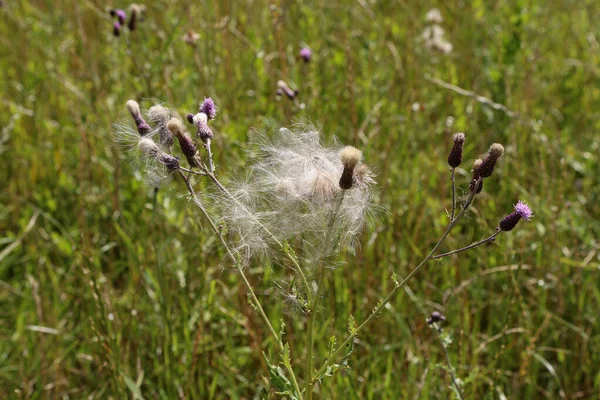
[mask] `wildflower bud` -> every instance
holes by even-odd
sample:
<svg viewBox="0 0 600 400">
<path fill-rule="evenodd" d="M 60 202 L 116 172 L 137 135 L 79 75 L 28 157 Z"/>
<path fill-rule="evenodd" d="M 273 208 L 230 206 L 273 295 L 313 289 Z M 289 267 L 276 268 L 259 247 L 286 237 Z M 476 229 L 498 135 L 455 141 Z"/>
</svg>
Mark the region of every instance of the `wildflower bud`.
<svg viewBox="0 0 600 400">
<path fill-rule="evenodd" d="M 285 93 L 289 99 L 293 100 L 298 94 L 298 90 L 292 90 L 285 81 L 281 80 L 280 79 L 277 83 L 278 89 L 277 94 Z"/>
<path fill-rule="evenodd" d="M 113 35 L 116 37 L 120 36 L 120 33 L 121 25 L 118 21 L 114 23 L 113 28 Z"/>
<path fill-rule="evenodd" d="M 173 171 L 178 169 L 180 165 L 178 159 L 166 153 L 162 152 L 159 156 L 158 159 L 161 164 L 165 165 L 165 166 L 169 172 Z"/>
<path fill-rule="evenodd" d="M 143 118 L 140 109 L 139 105 L 135 100 L 130 100 L 126 102 L 126 107 L 130 113 L 134 120 L 137 128 L 140 135 L 143 136 L 150 132 L 150 127 Z"/>
<path fill-rule="evenodd" d="M 110 11 L 110 15 L 113 17 L 117 17 L 119 24 L 122 25 L 125 23 L 126 19 L 126 13 L 124 10 L 120 9 L 111 9 Z"/>
<path fill-rule="evenodd" d="M 189 137 L 185 132 L 185 128 L 182 122 L 179 119 L 173 118 L 166 124 L 168 129 L 178 140 L 180 147 L 190 166 L 195 167 L 199 167 L 198 163 L 195 157 L 197 151 L 195 146 L 192 141 Z"/>
<path fill-rule="evenodd" d="M 436 311 L 434 311 L 434 313 L 433 311 L 428 319 L 427 317 L 427 323 L 430 325 L 437 323 L 446 321 L 446 317 L 444 316 L 440 313 Z"/>
<path fill-rule="evenodd" d="M 141 19 L 141 15 L 144 10 L 145 10 L 145 6 L 134 3 L 130 5 L 129 10 L 131 14 L 131 16 L 128 23 L 128 27 L 131 31 L 135 30 L 135 29 L 137 25 L 137 21 Z"/>
<path fill-rule="evenodd" d="M 530 221 L 533 216 L 533 213 L 531 209 L 527 204 L 520 200 L 514 207 L 515 211 L 507 216 L 501 221 L 499 225 L 499 229 L 503 231 L 511 231 L 523 217 L 526 221 Z"/>
<path fill-rule="evenodd" d="M 340 151 L 339 155 L 343 165 L 343 171 L 339 183 L 340 188 L 344 190 L 352 189 L 353 184 L 353 178 L 354 170 L 358 163 L 359 163 L 363 153 L 359 150 L 351 146 L 347 146 Z"/>
<path fill-rule="evenodd" d="M 465 134 L 460 132 L 453 135 L 454 144 L 448 158 L 448 163 L 450 167 L 455 168 L 461 164 L 462 160 L 463 145 L 465 141 Z"/>
<path fill-rule="evenodd" d="M 207 123 L 203 122 L 199 122 L 198 127 L 197 135 L 201 138 L 202 141 L 206 143 L 207 141 L 213 139 L 214 135 Z"/>
<path fill-rule="evenodd" d="M 173 171 L 179 168 L 179 163 L 178 159 L 162 151 L 152 139 L 146 138 L 141 138 L 138 144 L 138 148 L 144 156 L 151 159 L 155 159 L 166 167 L 169 172 Z"/>
<path fill-rule="evenodd" d="M 305 47 L 300 50 L 298 57 L 298 58 L 302 59 L 305 63 L 311 62 L 310 61 L 312 57 L 312 52 L 309 48 Z"/>
<path fill-rule="evenodd" d="M 504 147 L 500 144 L 494 143 L 490 148 L 487 155 L 477 169 L 478 175 L 483 178 L 489 177 L 492 173 L 494 169 L 497 160 L 502 156 L 504 151 Z"/>
<path fill-rule="evenodd" d="M 202 113 L 206 114 L 208 119 L 210 120 L 215 118 L 216 116 L 217 109 L 212 98 L 208 97 L 210 98 L 205 98 L 203 102 L 199 108 L 199 112 Z"/>
<path fill-rule="evenodd" d="M 469 185 L 471 192 L 475 191 L 475 193 L 479 193 L 482 191 L 483 187 L 483 179 L 480 180 L 476 188 L 475 186 L 479 178 L 480 178 L 478 174 L 478 169 L 482 163 L 484 161 L 480 159 L 476 159 L 473 165 L 472 174 L 472 179 Z"/>
</svg>

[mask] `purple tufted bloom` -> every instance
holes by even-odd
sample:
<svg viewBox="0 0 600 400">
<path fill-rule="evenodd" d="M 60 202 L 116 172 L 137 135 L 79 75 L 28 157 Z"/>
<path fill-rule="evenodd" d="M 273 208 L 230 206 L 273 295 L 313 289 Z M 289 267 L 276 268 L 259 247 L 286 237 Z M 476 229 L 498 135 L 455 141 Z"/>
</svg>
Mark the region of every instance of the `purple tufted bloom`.
<svg viewBox="0 0 600 400">
<path fill-rule="evenodd" d="M 520 200 L 514 207 L 515 211 L 507 216 L 500 222 L 499 226 L 500 230 L 505 231 L 509 231 L 513 229 L 521 219 L 525 219 L 526 221 L 530 221 L 533 216 L 533 213 L 531 209 L 527 204 Z"/>
<path fill-rule="evenodd" d="M 212 98 L 208 97 L 210 98 L 205 98 L 202 104 L 199 108 L 199 112 L 205 113 L 208 117 L 209 120 L 215 118 L 216 116 L 217 109 Z"/>
<path fill-rule="evenodd" d="M 312 55 L 312 51 L 309 48 L 305 47 L 301 49 L 299 53 L 299 58 L 303 59 L 305 63 L 308 63 L 311 59 Z"/>
<path fill-rule="evenodd" d="M 120 9 L 114 9 L 110 11 L 110 15 L 118 18 L 118 22 L 122 25 L 125 23 L 127 16 L 126 12 L 124 10 Z"/>
<path fill-rule="evenodd" d="M 113 35 L 117 37 L 121 35 L 120 34 L 121 25 L 118 21 L 114 23 L 113 28 Z"/>
<path fill-rule="evenodd" d="M 444 316 L 440 313 L 436 311 L 434 311 L 434 313 L 433 311 L 428 319 L 427 318 L 427 322 L 429 325 L 433 325 L 431 324 L 442 322 L 446 320 L 445 316 Z"/>
</svg>

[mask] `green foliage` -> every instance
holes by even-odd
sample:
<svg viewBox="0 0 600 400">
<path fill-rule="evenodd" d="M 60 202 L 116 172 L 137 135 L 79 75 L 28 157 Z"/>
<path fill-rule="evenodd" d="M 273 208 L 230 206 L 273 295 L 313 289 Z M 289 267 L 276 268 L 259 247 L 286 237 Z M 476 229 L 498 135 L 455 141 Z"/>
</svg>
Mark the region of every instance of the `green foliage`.
<svg viewBox="0 0 600 400">
<path fill-rule="evenodd" d="M 421 2 L 417 1 L 250 2 L 226 0 L 206 4 L 160 0 L 147 3 L 146 15 L 136 31 L 113 37 L 106 1 L 2 1 L 0 32 L 0 157 L 0 339 L 0 391 L 6 398 L 169 398 L 228 399 L 293 397 L 294 388 L 282 367 L 260 353 L 271 341 L 231 263 L 185 197 L 179 181 L 153 195 L 112 140 L 113 123 L 127 117 L 123 104 L 132 97 L 148 108 L 154 99 L 178 106 L 181 116 L 196 109 L 203 96 L 212 96 L 219 107 L 213 149 L 219 177 L 239 173 L 247 166 L 247 141 L 253 129 L 267 130 L 305 118 L 320 126 L 326 135 L 363 149 L 366 161 L 378 171 L 378 202 L 388 210 L 364 234 L 356 254 L 343 254 L 329 273 L 316 321 L 316 369 L 356 325 L 368 317 L 378 302 L 413 269 L 445 230 L 450 203 L 450 178 L 445 162 L 455 130 L 467 133 L 463 165 L 457 171 L 458 194 L 463 198 L 470 176 L 470 163 L 493 142 L 503 143 L 507 152 L 468 215 L 442 246 L 445 252 L 487 237 L 519 198 L 534 208 L 535 220 L 497 238 L 494 244 L 428 264 L 408 286 L 427 310 L 444 310 L 449 357 L 465 398 L 593 398 L 600 386 L 600 283 L 600 181 L 600 38 L 598 1 Z M 314 390 L 317 398 L 452 398 L 454 394 L 443 351 L 420 311 L 403 290 L 358 334 Z M 274 287 L 289 271 L 255 264 L 246 270 L 272 322 L 287 342 L 284 355 L 303 376 L 306 334 L 302 319 Z M 446 37 L 454 46 L 447 56 L 427 50 L 420 40 L 427 10 L 440 7 Z M 275 98 L 276 82 L 281 78 L 300 90 L 297 103 Z M 295 58 L 304 44 L 313 49 L 313 60 L 305 65 Z M 202 36 L 193 48 L 180 39 L 189 28 Z"/>
</svg>

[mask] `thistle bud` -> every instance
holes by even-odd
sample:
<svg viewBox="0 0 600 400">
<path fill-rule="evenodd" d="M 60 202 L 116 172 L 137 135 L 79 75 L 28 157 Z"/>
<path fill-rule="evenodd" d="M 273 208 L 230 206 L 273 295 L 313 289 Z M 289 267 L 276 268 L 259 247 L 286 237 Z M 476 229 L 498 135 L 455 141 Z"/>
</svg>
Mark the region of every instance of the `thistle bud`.
<svg viewBox="0 0 600 400">
<path fill-rule="evenodd" d="M 531 209 L 527 204 L 520 200 L 514 207 L 515 211 L 507 216 L 501 221 L 499 225 L 499 229 L 503 231 L 511 231 L 517 224 L 521 219 L 525 219 L 526 221 L 530 221 L 533 216 L 533 213 Z"/>
<path fill-rule="evenodd" d="M 465 141 L 465 134 L 460 132 L 453 135 L 454 144 L 448 158 L 448 163 L 450 167 L 455 168 L 461 164 L 462 160 L 463 145 Z"/>
<path fill-rule="evenodd" d="M 110 11 L 110 15 L 113 17 L 117 17 L 119 24 L 121 25 L 125 24 L 125 23 L 127 16 L 125 11 L 121 9 L 111 9 Z"/>
<path fill-rule="evenodd" d="M 430 326 L 431 325 L 435 323 L 438 323 L 446 321 L 446 317 L 444 316 L 440 313 L 436 311 L 434 311 L 434 313 L 433 311 L 428 319 L 427 317 L 427 322 Z"/>
<path fill-rule="evenodd" d="M 170 110 L 162 105 L 156 105 L 151 107 L 148 111 L 148 117 L 152 122 L 156 124 L 159 132 L 160 142 L 161 146 L 165 148 L 171 147 L 174 141 L 173 136 L 166 126 L 170 118 Z"/>
<path fill-rule="evenodd" d="M 120 36 L 120 33 L 121 25 L 118 21 L 114 23 L 113 28 L 113 35 L 116 37 Z"/>
<path fill-rule="evenodd" d="M 479 193 L 482 191 L 483 187 L 483 179 L 480 180 L 476 188 L 475 185 L 477 184 L 477 180 L 481 177 L 478 174 L 478 169 L 482 163 L 484 161 L 480 159 L 476 159 L 473 165 L 472 174 L 472 179 L 469 185 L 471 192 L 475 191 L 475 193 Z"/>
<path fill-rule="evenodd" d="M 142 138 L 138 143 L 138 148 L 143 155 L 148 158 L 157 160 L 157 161 L 165 166 L 169 172 L 173 171 L 179 168 L 179 161 L 174 157 L 162 151 L 158 146 L 152 139 L 146 138 Z"/>
<path fill-rule="evenodd" d="M 354 170 L 357 165 L 360 161 L 363 153 L 359 150 L 351 146 L 347 146 L 340 151 L 339 155 L 343 165 L 343 171 L 339 183 L 340 189 L 346 190 L 351 189 L 353 185 L 353 180 Z"/>
<path fill-rule="evenodd" d="M 189 136 L 186 134 L 184 125 L 179 119 L 173 118 L 166 124 L 168 129 L 178 140 L 181 149 L 183 154 L 187 159 L 189 164 L 193 167 L 200 167 L 195 157 L 197 151 L 195 146 Z"/>
<path fill-rule="evenodd" d="M 299 53 L 298 58 L 303 60 L 306 63 L 310 62 L 310 61 L 312 57 L 312 52 L 309 48 L 305 47 L 301 49 Z"/>
<path fill-rule="evenodd" d="M 277 89 L 277 94 L 280 95 L 281 93 L 285 93 L 288 98 L 292 100 L 298 95 L 298 90 L 292 90 L 285 81 L 281 80 L 280 79 L 277 83 L 278 91 Z"/>
<path fill-rule="evenodd" d="M 198 125 L 198 129 L 197 134 L 205 144 L 208 140 L 211 140 L 214 136 L 214 135 L 207 123 L 200 122 Z"/>
<path fill-rule="evenodd" d="M 210 120 L 215 118 L 216 117 L 217 109 L 212 98 L 208 97 L 210 98 L 205 98 L 203 102 L 199 108 L 199 112 L 202 113 L 206 114 L 208 119 Z"/>
<path fill-rule="evenodd" d="M 145 5 L 139 5 L 134 3 L 129 6 L 129 11 L 131 15 L 128 24 L 128 28 L 132 31 L 136 29 L 138 19 L 139 20 L 141 20 L 142 13 L 145 9 Z"/>
<path fill-rule="evenodd" d="M 165 165 L 165 166 L 169 172 L 173 171 L 178 169 L 180 165 L 178 159 L 164 152 L 159 155 L 158 160 L 161 164 Z"/>
<path fill-rule="evenodd" d="M 490 148 L 487 155 L 477 169 L 478 175 L 483 178 L 489 177 L 492 173 L 496 164 L 497 160 L 502 156 L 504 151 L 504 147 L 500 144 L 494 143 Z"/>
<path fill-rule="evenodd" d="M 143 136 L 150 132 L 150 127 L 143 118 L 140 109 L 139 104 L 134 100 L 130 100 L 126 102 L 126 107 L 130 113 L 136 125 L 138 131 L 141 136 Z"/>
</svg>

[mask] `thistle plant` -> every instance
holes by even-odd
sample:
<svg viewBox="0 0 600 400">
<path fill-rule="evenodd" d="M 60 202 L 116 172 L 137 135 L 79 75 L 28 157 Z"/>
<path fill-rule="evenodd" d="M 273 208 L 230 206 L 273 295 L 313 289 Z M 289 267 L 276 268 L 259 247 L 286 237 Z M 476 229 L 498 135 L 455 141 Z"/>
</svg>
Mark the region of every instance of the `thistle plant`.
<svg viewBox="0 0 600 400">
<path fill-rule="evenodd" d="M 117 139 L 131 157 L 135 166 L 143 171 L 149 184 L 155 187 L 171 183 L 176 178 L 217 238 L 222 248 L 246 287 L 250 303 L 261 319 L 274 347 L 263 349 L 272 390 L 293 399 L 311 399 L 324 378 L 347 366 L 355 339 L 385 306 L 429 261 L 474 248 L 514 228 L 521 219 L 528 221 L 532 216 L 531 209 L 520 200 L 515 207 L 515 211 L 501 220 L 495 232 L 489 237 L 465 247 L 441 254 L 434 255 L 451 231 L 466 213 L 482 189 L 484 180 L 490 178 L 505 149 L 499 144 L 493 144 L 484 158 L 475 162 L 467 196 L 461 200 L 456 197 L 455 171 L 462 163 L 465 133 L 458 133 L 453 136 L 453 146 L 448 157 L 452 187 L 452 206 L 446 230 L 424 259 L 403 279 L 393 274 L 394 289 L 376 304 L 371 314 L 358 324 L 351 318 L 349 333 L 337 346 L 331 341 L 328 354 L 315 357 L 315 333 L 321 311 L 319 305 L 339 252 L 353 251 L 361 233 L 369 223 L 375 223 L 378 208 L 372 200 L 376 184 L 373 172 L 365 162 L 362 150 L 333 141 L 326 144 L 315 127 L 303 125 L 280 129 L 272 135 L 256 134 L 253 143 L 257 151 L 243 174 L 224 179 L 213 159 L 212 139 L 216 136 L 209 124 L 217 117 L 217 107 L 210 97 L 200 103 L 197 113 L 188 113 L 185 119 L 196 131 L 195 135 L 189 133 L 177 113 L 162 105 L 153 105 L 145 115 L 136 101 L 130 99 L 125 105 L 133 120 L 133 127 L 127 124 L 116 125 Z M 276 331 L 247 276 L 248 266 L 256 263 L 288 271 L 287 278 L 277 283 L 278 289 L 298 313 L 294 323 L 306 331 L 306 342 L 289 344 L 282 319 L 280 331 Z M 445 318 L 435 313 L 430 316 L 430 324 L 439 325 Z M 321 365 L 315 366 L 315 359 L 325 359 Z M 201 179 L 207 180 L 209 185 L 199 185 Z M 274 362 L 271 349 L 279 356 Z"/>
</svg>

